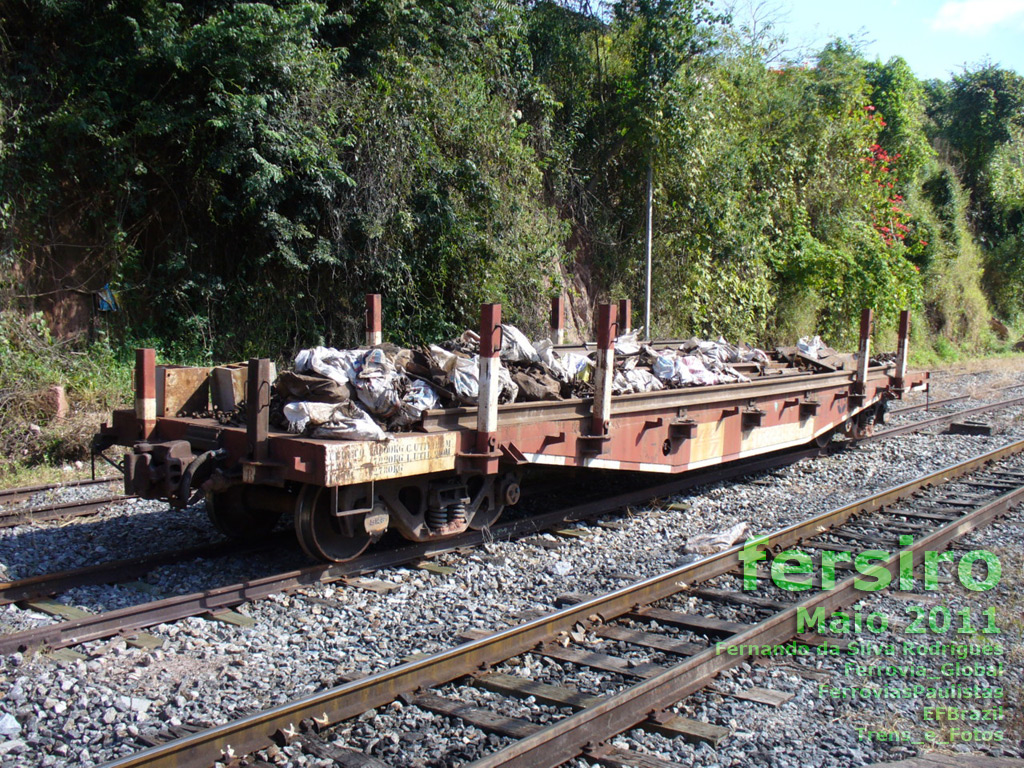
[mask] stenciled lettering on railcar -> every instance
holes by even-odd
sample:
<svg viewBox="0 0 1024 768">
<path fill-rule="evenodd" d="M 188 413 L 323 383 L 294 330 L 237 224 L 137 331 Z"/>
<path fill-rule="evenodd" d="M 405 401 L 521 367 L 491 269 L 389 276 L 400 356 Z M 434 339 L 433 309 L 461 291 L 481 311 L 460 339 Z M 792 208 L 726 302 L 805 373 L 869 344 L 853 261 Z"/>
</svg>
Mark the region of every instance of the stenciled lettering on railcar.
<svg viewBox="0 0 1024 768">
<path fill-rule="evenodd" d="M 435 435 L 400 437 L 387 441 L 330 444 L 326 448 L 326 485 L 342 485 L 450 470 L 455 467 L 456 441 L 455 432 Z"/>
</svg>

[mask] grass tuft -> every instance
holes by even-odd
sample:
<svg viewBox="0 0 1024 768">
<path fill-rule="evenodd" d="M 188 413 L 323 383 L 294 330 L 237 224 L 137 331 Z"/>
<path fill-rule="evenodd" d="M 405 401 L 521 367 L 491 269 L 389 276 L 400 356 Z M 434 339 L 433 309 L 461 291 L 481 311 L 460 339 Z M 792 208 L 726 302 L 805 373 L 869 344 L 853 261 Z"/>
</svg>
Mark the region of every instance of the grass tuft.
<svg viewBox="0 0 1024 768">
<path fill-rule="evenodd" d="M 130 401 L 131 365 L 126 356 L 120 356 L 105 342 L 89 344 L 54 340 L 41 313 L 27 315 L 13 311 L 0 311 L 0 481 L 9 485 L 14 477 L 24 477 L 28 468 L 44 464 L 58 466 L 88 459 L 90 440 L 102 421 L 109 420 L 112 409 Z M 51 390 L 55 386 L 63 387 L 67 401 L 67 415 L 59 419 L 54 412 Z"/>
</svg>

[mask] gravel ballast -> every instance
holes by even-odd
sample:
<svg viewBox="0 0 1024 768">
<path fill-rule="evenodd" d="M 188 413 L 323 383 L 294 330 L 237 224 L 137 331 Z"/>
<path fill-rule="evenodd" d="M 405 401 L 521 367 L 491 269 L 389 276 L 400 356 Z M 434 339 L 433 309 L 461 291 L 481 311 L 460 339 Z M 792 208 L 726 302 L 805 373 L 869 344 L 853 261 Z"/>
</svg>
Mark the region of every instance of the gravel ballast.
<svg viewBox="0 0 1024 768">
<path fill-rule="evenodd" d="M 374 574 L 397 587 L 383 594 L 338 584 L 313 586 L 241 607 L 256 622 L 252 628 L 197 618 L 151 629 L 165 644 L 155 651 L 129 647 L 122 638 L 77 647 L 84 660 L 16 654 L 4 658 L 0 686 L 0 766 L 94 765 L 141 749 L 137 737 L 169 725 L 211 725 L 330 686 L 347 677 L 386 669 L 413 654 L 437 651 L 458 643 L 460 634 L 471 629 L 491 630 L 515 624 L 523 611 L 553 609 L 555 597 L 566 592 L 599 593 L 681 564 L 687 538 L 748 522 L 752 533 L 766 532 L 1024 437 L 1024 407 L 980 416 L 998 428 L 992 437 L 932 434 L 906 435 L 731 483 L 718 484 L 616 516 L 617 528 L 579 524 L 586 537 L 566 539 L 555 550 L 523 542 L 494 542 L 470 552 L 441 555 L 434 562 L 456 568 L 449 576 L 404 567 Z M 699 692 L 677 706 L 679 713 L 732 728 L 734 734 L 714 749 L 635 730 L 617 737 L 614 745 L 699 766 L 855 766 L 914 754 L 915 747 L 859 737 L 858 728 L 878 730 L 911 721 L 920 703 L 827 699 L 819 693 L 819 684 L 782 664 L 749 663 L 722 675 L 712 692 Z M 134 499 L 96 517 L 0 530 L 0 575 L 13 579 L 180 546 L 191 546 L 216 539 L 201 505 L 182 511 Z M 401 704 L 341 726 L 329 737 L 398 766 L 445 765 L 473 759 L 505 743 L 468 725 Z M 296 544 L 269 554 L 161 568 L 145 579 L 158 594 L 178 594 L 285 570 L 304 562 Z M 595 692 L 631 681 L 530 655 L 499 670 Z M 933 378 L 932 399 L 971 393 L 985 401 L 1008 399 L 1024 390 L 994 391 L 1020 378 L 1023 367 Z M 1019 582 L 1000 584 L 1000 600 L 1020 599 L 1023 528 L 1003 523 L 972 535 L 965 546 L 992 548 Z M 121 585 L 75 590 L 59 600 L 93 612 L 153 599 L 152 594 Z M 739 685 L 756 685 L 795 694 L 777 709 L 728 696 Z M 7 605 L 0 610 L 1 631 L 12 632 L 55 620 L 47 615 Z M 537 703 L 504 700 L 508 715 L 544 722 L 567 712 Z M 331 765 L 291 745 L 263 756 L 276 765 Z M 1005 639 L 1017 643 L 1017 656 L 1007 663 L 1007 690 L 1021 688 L 1020 623 Z M 493 694 L 453 684 L 441 691 L 484 706 L 500 699 Z M 993 595 L 944 590 L 937 594 L 951 605 L 992 603 Z M 840 662 L 824 656 L 810 662 L 837 682 L 849 678 Z M 1000 744 L 997 753 L 1020 757 L 1021 714 L 1012 722 L 1017 740 Z M 633 658 L 670 664 L 671 658 L 630 649 Z M 752 614 L 715 605 L 715 614 L 749 619 Z M 893 426 L 932 415 L 921 412 L 889 419 Z M 888 600 L 882 608 L 904 616 L 907 603 Z M 608 644 L 607 653 L 620 653 L 627 647 Z M 85 491 L 71 488 L 62 501 Z M 965 401 L 942 411 L 975 405 Z M 916 392 L 905 404 L 923 400 Z"/>
</svg>

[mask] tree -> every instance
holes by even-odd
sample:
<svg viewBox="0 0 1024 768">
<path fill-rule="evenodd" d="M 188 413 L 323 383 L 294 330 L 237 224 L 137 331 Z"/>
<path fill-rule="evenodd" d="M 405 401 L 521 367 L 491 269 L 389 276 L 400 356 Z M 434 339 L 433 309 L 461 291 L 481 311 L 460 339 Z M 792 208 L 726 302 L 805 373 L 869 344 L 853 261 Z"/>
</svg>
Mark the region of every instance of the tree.
<svg viewBox="0 0 1024 768">
<path fill-rule="evenodd" d="M 910 184 L 916 179 L 926 164 L 935 154 L 930 145 L 924 130 L 925 110 L 925 90 L 902 57 L 894 57 L 884 64 L 876 62 L 867 67 L 867 76 L 870 90 L 870 102 L 879 112 L 885 124 L 877 142 L 886 149 L 890 156 L 899 158 L 892 163 L 902 184 Z"/>
<path fill-rule="evenodd" d="M 990 64 L 975 70 L 968 70 L 954 77 L 942 100 L 932 112 L 940 127 L 940 136 L 950 144 L 965 186 L 973 190 L 978 188 L 990 159 L 998 146 L 1010 140 L 1012 127 L 1024 128 L 1024 77 L 1010 70 L 1002 69 Z"/>
<path fill-rule="evenodd" d="M 654 175 L 655 150 L 664 113 L 675 101 L 669 87 L 678 77 L 683 67 L 709 48 L 713 40 L 709 24 L 720 19 L 711 15 L 706 0 L 618 0 L 613 7 L 616 19 L 628 40 L 628 57 L 632 66 L 629 75 L 621 80 L 627 111 L 625 131 L 631 133 L 644 158 L 646 171 L 645 200 L 645 259 L 646 267 L 644 336 L 650 339 L 652 299 L 651 293 Z"/>
</svg>

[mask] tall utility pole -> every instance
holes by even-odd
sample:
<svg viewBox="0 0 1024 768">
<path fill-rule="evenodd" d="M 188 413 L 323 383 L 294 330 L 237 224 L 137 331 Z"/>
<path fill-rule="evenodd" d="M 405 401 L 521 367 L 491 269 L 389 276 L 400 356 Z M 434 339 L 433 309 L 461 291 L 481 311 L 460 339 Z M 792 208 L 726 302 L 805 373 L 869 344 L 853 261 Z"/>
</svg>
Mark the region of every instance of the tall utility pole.
<svg viewBox="0 0 1024 768">
<path fill-rule="evenodd" d="M 647 172 L 646 232 L 645 244 L 646 252 L 645 314 L 644 331 L 644 339 L 651 340 L 651 307 L 652 285 L 652 229 L 653 207 L 653 160 L 649 160 Z"/>
</svg>

